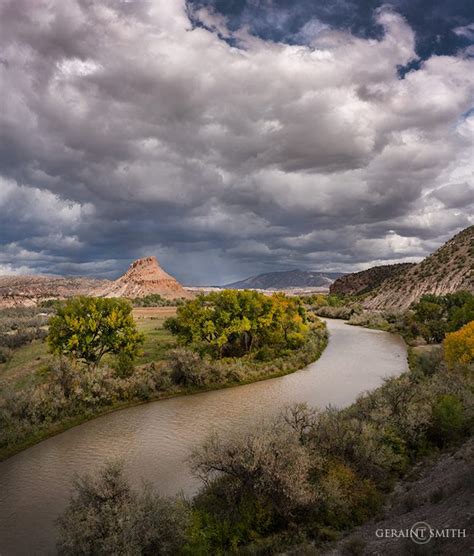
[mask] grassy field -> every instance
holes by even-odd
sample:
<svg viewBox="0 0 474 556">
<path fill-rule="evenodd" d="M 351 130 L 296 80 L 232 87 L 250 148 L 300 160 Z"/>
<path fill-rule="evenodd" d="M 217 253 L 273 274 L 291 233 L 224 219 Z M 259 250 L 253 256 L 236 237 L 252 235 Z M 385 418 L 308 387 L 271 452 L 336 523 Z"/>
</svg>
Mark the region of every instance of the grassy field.
<svg viewBox="0 0 474 556">
<path fill-rule="evenodd" d="M 28 385 L 41 382 L 43 378 L 42 370 L 46 365 L 50 357 L 45 341 L 35 340 L 29 344 L 16 349 L 11 360 L 6 363 L 0 364 L 0 386 L 7 385 L 20 389 Z M 145 334 L 145 343 L 142 348 L 142 352 L 137 361 L 138 365 L 150 363 L 154 361 L 162 360 L 168 350 L 175 346 L 175 341 L 171 334 L 162 327 L 166 318 L 176 313 L 176 307 L 146 307 L 144 308 L 134 308 L 133 313 L 139 330 Z"/>
<path fill-rule="evenodd" d="M 176 314 L 176 307 L 145 307 L 143 308 L 134 308 L 133 313 L 138 328 L 145 336 L 145 342 L 142 348 L 142 353 L 137 361 L 138 365 L 161 360 L 165 357 L 167 351 L 175 346 L 176 342 L 173 336 L 162 327 L 165 319 Z"/>
</svg>

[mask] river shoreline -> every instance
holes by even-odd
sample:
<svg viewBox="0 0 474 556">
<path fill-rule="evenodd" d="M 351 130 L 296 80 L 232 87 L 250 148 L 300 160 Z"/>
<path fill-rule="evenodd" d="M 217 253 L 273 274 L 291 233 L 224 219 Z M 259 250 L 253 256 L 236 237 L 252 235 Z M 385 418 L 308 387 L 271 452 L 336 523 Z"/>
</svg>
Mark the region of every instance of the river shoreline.
<svg viewBox="0 0 474 556">
<path fill-rule="evenodd" d="M 126 474 L 133 487 L 139 488 L 143 481 L 153 484 L 162 497 L 175 496 L 178 492 L 192 498 L 200 489 L 200 482 L 191 472 L 187 463 L 189 455 L 213 433 L 225 436 L 250 429 L 263 419 L 271 419 L 289 405 L 305 403 L 311 407 L 323 409 L 329 405 L 338 408 L 347 407 L 361 395 L 380 386 L 386 378 L 397 376 L 407 370 L 407 353 L 405 344 L 399 336 L 347 325 L 340 321 L 327 319 L 330 341 L 319 359 L 300 370 L 267 380 L 256 381 L 237 388 L 229 387 L 196 392 L 200 395 L 184 395 L 161 399 L 161 403 L 144 403 L 118 411 L 109 412 L 37 444 L 0 463 L 0 537 L 2 541 L 2 554 L 9 556 L 49 555 L 53 553 L 56 534 L 54 523 L 67 505 L 73 480 L 76 475 L 94 474 L 108 461 L 120 459 L 124 462 Z"/>
<path fill-rule="evenodd" d="M 288 375 L 302 369 L 318 360 L 328 345 L 328 338 L 325 338 L 314 358 L 289 369 L 273 372 L 267 374 L 263 371 L 261 375 L 256 375 L 240 381 L 207 385 L 196 387 L 191 387 L 173 392 L 163 392 L 144 400 L 132 400 L 121 402 L 108 407 L 103 410 L 93 414 L 81 414 L 56 424 L 47 430 L 37 432 L 27 437 L 21 442 L 14 446 L 0 449 L 0 462 L 4 461 L 16 454 L 21 452 L 47 439 L 58 435 L 72 428 L 107 415 L 130 408 L 170 399 L 242 386 L 272 379 Z"/>
</svg>

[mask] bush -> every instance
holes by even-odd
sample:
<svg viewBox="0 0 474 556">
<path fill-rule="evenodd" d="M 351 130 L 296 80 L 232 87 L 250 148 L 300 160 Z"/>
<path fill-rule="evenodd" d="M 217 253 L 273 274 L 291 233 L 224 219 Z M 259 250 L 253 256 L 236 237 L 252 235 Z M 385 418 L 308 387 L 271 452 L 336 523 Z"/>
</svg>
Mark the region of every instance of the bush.
<svg viewBox="0 0 474 556">
<path fill-rule="evenodd" d="M 413 373 L 426 377 L 433 376 L 440 368 L 443 364 L 443 350 L 438 346 L 430 346 L 429 350 L 423 349 L 428 346 L 423 346 L 417 350 L 410 350 L 409 355 L 409 364 Z"/>
<path fill-rule="evenodd" d="M 200 386 L 206 383 L 206 378 L 203 372 L 203 362 L 199 355 L 193 351 L 182 348 L 178 348 L 171 351 L 168 358 L 170 366 L 170 378 L 173 383 L 180 386 Z"/>
<path fill-rule="evenodd" d="M 107 556 L 115 554 L 139 555 L 143 554 L 174 555 L 183 548 L 190 523 L 190 513 L 186 504 L 179 500 L 164 500 L 148 488 L 139 493 L 133 491 L 124 478 L 122 466 L 118 464 L 109 464 L 100 471 L 97 477 L 77 477 L 74 483 L 75 491 L 64 514 L 56 521 L 59 533 L 58 550 L 59 554 L 68 555 L 90 554 Z"/>
<path fill-rule="evenodd" d="M 302 447 L 295 436 L 288 427 L 281 427 L 281 423 L 263 424 L 246 434 L 238 434 L 226 440 L 213 436 L 199 449 L 192 454 L 191 463 L 193 471 L 207 486 L 223 480 L 227 487 L 227 494 L 235 503 L 249 495 L 257 497 L 263 506 L 270 508 L 274 515 L 291 517 L 293 512 L 308 505 L 314 497 L 309 480 L 310 459 L 308 452 Z"/>
<path fill-rule="evenodd" d="M 134 364 L 134 358 L 130 354 L 121 352 L 117 356 L 113 364 L 113 367 L 118 377 L 122 378 L 126 378 L 130 377 L 133 373 L 135 369 Z"/>
<path fill-rule="evenodd" d="M 199 520 L 197 529 L 193 535 L 195 552 L 210 554 L 235 551 L 240 545 L 249 543 L 268 533 L 309 506 L 313 498 L 314 493 L 309 480 L 310 460 L 309 453 L 301 446 L 293 433 L 287 428 L 269 424 L 263 424 L 248 434 L 238 434 L 226 440 L 213 436 L 199 449 L 194 452 L 191 461 L 193 472 L 204 481 L 205 487 L 194 503 L 194 509 Z"/>
<path fill-rule="evenodd" d="M 0 364 L 8 362 L 12 357 L 13 355 L 13 350 L 7 347 L 0 347 Z"/>
<path fill-rule="evenodd" d="M 461 436 L 465 423 L 465 411 L 462 402 L 456 396 L 450 395 L 444 395 L 437 400 L 433 408 L 432 415 L 432 426 L 429 432 L 430 436 L 435 443 L 444 446 L 453 442 L 458 441 Z"/>
<path fill-rule="evenodd" d="M 400 465 L 401 457 L 386 440 L 386 432 L 384 428 L 370 421 L 354 418 L 345 412 L 330 408 L 317 416 L 308 433 L 308 442 L 310 446 L 326 459 L 341 461 L 350 465 L 362 478 L 369 479 L 384 483 L 392 471 Z"/>
<path fill-rule="evenodd" d="M 323 306 L 317 309 L 317 314 L 322 317 L 339 319 L 348 320 L 356 313 L 356 309 L 352 307 L 346 306 L 331 306 Z"/>
</svg>

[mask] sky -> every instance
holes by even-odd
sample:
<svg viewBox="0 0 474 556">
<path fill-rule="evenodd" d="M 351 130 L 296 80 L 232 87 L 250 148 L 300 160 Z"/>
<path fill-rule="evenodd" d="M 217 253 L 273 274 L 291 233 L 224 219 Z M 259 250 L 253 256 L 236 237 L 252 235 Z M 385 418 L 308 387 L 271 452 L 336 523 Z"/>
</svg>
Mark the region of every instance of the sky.
<svg viewBox="0 0 474 556">
<path fill-rule="evenodd" d="M 221 284 L 261 272 L 299 268 L 348 272 L 379 264 L 420 260 L 457 232 L 474 223 L 474 3 L 470 0 L 395 0 L 389 4 L 376 0 L 193 0 L 0 0 L 0 274 L 49 273 L 117 277 L 137 258 L 155 254 L 164 268 L 187 285 Z"/>
</svg>

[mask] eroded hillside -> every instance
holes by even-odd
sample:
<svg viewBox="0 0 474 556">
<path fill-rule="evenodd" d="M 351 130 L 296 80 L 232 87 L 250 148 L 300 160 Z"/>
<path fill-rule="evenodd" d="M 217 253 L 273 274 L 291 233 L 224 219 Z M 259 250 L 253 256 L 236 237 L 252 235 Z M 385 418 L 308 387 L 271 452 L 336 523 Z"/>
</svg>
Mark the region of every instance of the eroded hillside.
<svg viewBox="0 0 474 556">
<path fill-rule="evenodd" d="M 447 242 L 435 252 L 419 263 L 396 275 L 386 279 L 381 284 L 363 304 L 367 309 L 405 309 L 414 301 L 424 294 L 431 293 L 438 295 L 442 295 L 462 290 L 474 292 L 474 225 L 459 233 Z"/>
</svg>

